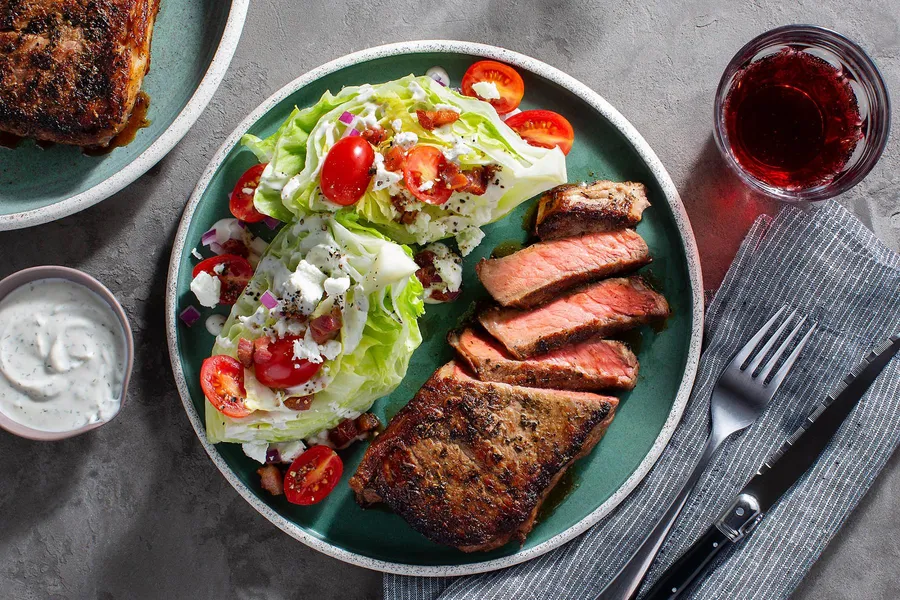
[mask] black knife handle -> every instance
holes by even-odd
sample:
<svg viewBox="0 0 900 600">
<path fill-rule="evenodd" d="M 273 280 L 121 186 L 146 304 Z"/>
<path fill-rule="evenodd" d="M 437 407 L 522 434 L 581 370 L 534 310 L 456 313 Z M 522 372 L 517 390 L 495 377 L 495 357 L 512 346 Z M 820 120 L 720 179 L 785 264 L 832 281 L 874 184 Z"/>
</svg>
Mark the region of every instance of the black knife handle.
<svg viewBox="0 0 900 600">
<path fill-rule="evenodd" d="M 706 567 L 718 553 L 727 545 L 732 542 L 714 524 L 674 563 L 668 568 L 645 596 L 643 600 L 652 600 L 673 599 L 678 597 Z"/>
</svg>

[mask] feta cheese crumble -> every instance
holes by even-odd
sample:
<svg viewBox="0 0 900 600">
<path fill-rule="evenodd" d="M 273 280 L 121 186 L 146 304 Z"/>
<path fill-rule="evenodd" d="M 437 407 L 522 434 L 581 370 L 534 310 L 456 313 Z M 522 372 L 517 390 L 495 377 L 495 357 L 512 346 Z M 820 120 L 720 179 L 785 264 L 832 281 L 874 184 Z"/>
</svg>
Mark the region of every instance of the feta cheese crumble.
<svg viewBox="0 0 900 600">
<path fill-rule="evenodd" d="M 394 136 L 394 142 L 396 143 L 405 150 L 409 150 L 413 146 L 417 144 L 418 140 L 418 135 L 413 132 L 403 132 L 401 131 Z"/>
</svg>

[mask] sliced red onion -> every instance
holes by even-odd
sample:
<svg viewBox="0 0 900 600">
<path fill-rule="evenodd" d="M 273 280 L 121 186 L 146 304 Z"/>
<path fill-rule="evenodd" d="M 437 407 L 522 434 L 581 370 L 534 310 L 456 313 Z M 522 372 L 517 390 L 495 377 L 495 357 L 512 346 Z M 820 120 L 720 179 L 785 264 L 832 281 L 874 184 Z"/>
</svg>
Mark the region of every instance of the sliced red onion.
<svg viewBox="0 0 900 600">
<path fill-rule="evenodd" d="M 216 230 L 217 229 L 213 228 L 204 233 L 201 238 L 201 243 L 206 246 L 210 245 L 210 243 L 215 242 L 216 238 Z"/>
<path fill-rule="evenodd" d="M 347 135 L 350 137 L 354 137 L 359 136 L 361 135 L 359 131 L 355 129 L 351 129 Z"/>
<path fill-rule="evenodd" d="M 226 252 L 223 246 L 217 242 L 213 241 L 209 246 L 210 250 L 217 255 L 221 255 L 226 253 Z"/>
<path fill-rule="evenodd" d="M 238 220 L 237 223 L 240 228 L 245 229 L 246 229 L 247 225 L 246 223 L 240 220 Z"/>
<path fill-rule="evenodd" d="M 351 113 L 346 111 L 339 117 L 339 121 L 343 123 L 348 125 L 352 123 L 354 119 L 354 115 Z"/>
<path fill-rule="evenodd" d="M 274 464 L 283 462 L 281 455 L 278 449 L 274 448 L 269 448 L 266 453 L 265 460 L 266 464 Z"/>
<path fill-rule="evenodd" d="M 180 319 L 189 327 L 193 326 L 201 317 L 201 313 L 192 305 L 188 305 L 179 315 Z"/>
<path fill-rule="evenodd" d="M 272 293 L 268 290 L 260 296 L 260 301 L 267 309 L 271 310 L 278 306 L 278 301 Z"/>
<path fill-rule="evenodd" d="M 444 68 L 436 66 L 431 68 L 426 71 L 426 75 L 430 77 L 444 87 L 448 87 L 450 84 L 450 79 L 448 74 Z"/>
<path fill-rule="evenodd" d="M 274 218 L 266 216 L 263 220 L 266 226 L 271 230 L 276 229 L 281 223 L 280 221 Z"/>
</svg>

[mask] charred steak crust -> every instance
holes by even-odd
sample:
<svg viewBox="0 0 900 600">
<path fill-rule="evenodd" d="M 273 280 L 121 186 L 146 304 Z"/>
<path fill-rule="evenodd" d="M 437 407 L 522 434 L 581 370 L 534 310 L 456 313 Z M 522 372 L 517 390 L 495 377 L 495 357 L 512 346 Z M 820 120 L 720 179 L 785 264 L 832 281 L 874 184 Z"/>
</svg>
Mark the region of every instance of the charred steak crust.
<svg viewBox="0 0 900 600">
<path fill-rule="evenodd" d="M 144 76 L 149 68 L 152 31 L 160 0 L 0 0 L 0 131 L 45 141 L 86 146 L 105 145 L 127 124 Z"/>
<path fill-rule="evenodd" d="M 579 285 L 605 277 L 630 272 L 651 262 L 652 258 L 648 246 L 641 236 L 631 229 L 596 232 L 572 238 L 565 238 L 537 243 L 502 258 L 483 259 L 476 264 L 476 271 L 481 282 L 494 299 L 503 306 L 521 308 L 532 307 L 557 297 L 561 293 Z"/>
<path fill-rule="evenodd" d="M 539 201 L 535 232 L 538 237 L 544 240 L 575 236 L 590 232 L 614 230 L 636 226 L 641 220 L 643 211 L 650 205 L 644 184 L 634 182 L 625 182 L 619 183 L 605 180 L 601 180 L 588 185 L 574 184 L 565 184 L 555 187 L 544 194 Z"/>
<path fill-rule="evenodd" d="M 582 391 L 593 391 L 619 389 L 630 390 L 634 388 L 639 371 L 638 359 L 623 342 L 611 340 L 594 340 L 562 348 L 556 351 L 530 359 L 518 360 L 511 356 L 488 335 L 471 329 L 450 332 L 447 339 L 457 352 L 457 356 L 483 381 L 493 381 L 528 387 Z"/>
<path fill-rule="evenodd" d="M 514 539 L 522 542 L 532 526 L 540 504 L 568 466 L 595 445 L 612 419 L 618 400 L 589 393 L 541 390 L 477 381 L 452 362 L 438 370 L 407 405 L 391 421 L 386 431 L 371 444 L 350 484 L 362 506 L 383 501 L 415 529 L 433 541 L 469 552 L 497 548 Z"/>
</svg>

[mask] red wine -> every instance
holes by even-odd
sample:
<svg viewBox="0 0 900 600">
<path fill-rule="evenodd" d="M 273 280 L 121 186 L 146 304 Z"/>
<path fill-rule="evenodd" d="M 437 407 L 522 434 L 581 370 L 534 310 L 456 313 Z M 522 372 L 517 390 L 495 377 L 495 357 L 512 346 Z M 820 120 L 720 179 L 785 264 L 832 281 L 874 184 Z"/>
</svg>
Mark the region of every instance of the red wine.
<svg viewBox="0 0 900 600">
<path fill-rule="evenodd" d="M 775 187 L 796 190 L 827 183 L 843 169 L 862 136 L 862 124 L 856 98 L 848 81 L 833 65 L 808 53 L 788 48 L 750 64 L 737 74 L 724 106 L 725 127 L 733 154 L 742 167 L 754 177 Z"/>
</svg>

